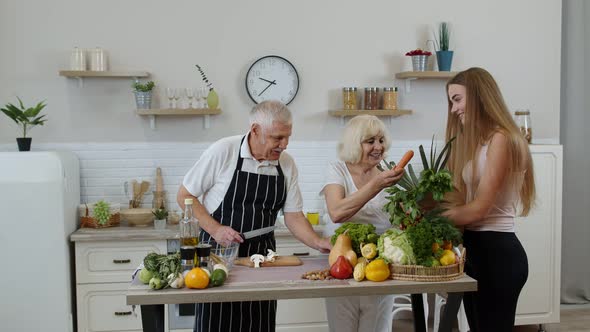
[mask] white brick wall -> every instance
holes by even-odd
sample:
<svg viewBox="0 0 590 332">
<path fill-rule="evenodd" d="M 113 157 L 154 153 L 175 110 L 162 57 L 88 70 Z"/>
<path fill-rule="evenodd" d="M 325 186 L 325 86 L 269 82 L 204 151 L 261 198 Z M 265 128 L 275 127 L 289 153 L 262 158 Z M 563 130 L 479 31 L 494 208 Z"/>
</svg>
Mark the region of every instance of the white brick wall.
<svg viewBox="0 0 590 332">
<path fill-rule="evenodd" d="M 170 209 L 178 208 L 175 199 L 178 188 L 184 175 L 210 143 L 180 143 L 168 142 L 164 143 L 120 142 L 122 143 L 42 144 L 33 144 L 33 151 L 62 150 L 72 151 L 79 156 L 81 171 L 81 202 L 93 202 L 101 199 L 125 205 L 127 201 L 123 188 L 123 182 L 135 179 L 139 181 L 146 180 L 155 185 L 155 169 L 161 166 L 164 184 Z M 300 173 L 299 182 L 304 201 L 304 210 L 316 210 L 323 214 L 324 202 L 318 195 L 323 183 L 325 169 L 329 162 L 336 159 L 336 141 L 292 141 L 287 150 L 294 157 Z M 418 145 L 423 144 L 427 152 L 431 141 L 400 141 L 394 143 L 389 152 L 388 160 L 398 161 L 406 150 L 413 149 L 417 153 L 412 162 L 416 169 L 421 169 L 421 163 L 418 153 Z M 16 151 L 16 144 L 0 144 L 0 151 Z M 143 201 L 143 207 L 151 207 L 152 195 L 150 191 Z M 438 142 L 438 146 L 442 148 L 442 142 Z"/>
</svg>

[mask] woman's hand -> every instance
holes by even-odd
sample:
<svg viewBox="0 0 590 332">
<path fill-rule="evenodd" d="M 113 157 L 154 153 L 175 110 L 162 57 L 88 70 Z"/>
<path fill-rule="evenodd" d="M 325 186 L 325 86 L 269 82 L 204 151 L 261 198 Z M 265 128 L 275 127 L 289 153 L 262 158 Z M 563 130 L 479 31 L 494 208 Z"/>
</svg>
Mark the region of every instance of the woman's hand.
<svg viewBox="0 0 590 332">
<path fill-rule="evenodd" d="M 381 190 L 385 188 L 389 187 L 397 183 L 402 177 L 404 173 L 404 169 L 394 169 L 389 170 L 385 170 L 378 175 L 374 178 L 374 182 L 378 189 Z"/>
</svg>

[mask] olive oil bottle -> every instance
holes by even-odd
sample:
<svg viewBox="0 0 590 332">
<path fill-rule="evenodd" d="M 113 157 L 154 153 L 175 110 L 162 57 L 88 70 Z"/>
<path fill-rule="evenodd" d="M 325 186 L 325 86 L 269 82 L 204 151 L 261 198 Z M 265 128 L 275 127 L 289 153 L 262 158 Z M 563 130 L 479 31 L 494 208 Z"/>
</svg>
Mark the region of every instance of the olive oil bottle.
<svg viewBox="0 0 590 332">
<path fill-rule="evenodd" d="M 184 204 L 185 202 L 185 207 L 184 218 L 180 222 L 179 228 L 180 230 L 180 247 L 191 247 L 193 248 L 197 246 L 200 229 L 197 219 L 193 215 L 193 200 L 190 198 L 186 198 Z"/>
</svg>

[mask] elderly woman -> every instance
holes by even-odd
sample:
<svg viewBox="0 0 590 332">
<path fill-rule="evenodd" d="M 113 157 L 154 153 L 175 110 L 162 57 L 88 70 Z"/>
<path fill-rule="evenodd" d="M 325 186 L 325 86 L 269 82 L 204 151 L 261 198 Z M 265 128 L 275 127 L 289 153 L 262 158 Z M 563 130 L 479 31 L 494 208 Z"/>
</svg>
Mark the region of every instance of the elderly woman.
<svg viewBox="0 0 590 332">
<path fill-rule="evenodd" d="M 376 167 L 384 158 L 390 144 L 390 139 L 382 121 L 372 115 L 360 115 L 351 119 L 345 128 L 338 147 L 339 160 L 333 162 L 329 165 L 325 184 L 320 193 L 325 197 L 327 209 L 325 235 L 332 236 L 341 223 L 349 221 L 376 225 L 377 233 L 382 233 L 391 226 L 389 222 L 389 215 L 382 209 L 386 202 L 386 194 L 384 189 L 393 185 L 403 176 L 403 170 L 387 170 L 382 172 Z M 326 298 L 326 305 L 330 331 L 391 331 L 392 322 L 393 295 L 385 296 L 359 296 Z"/>
</svg>

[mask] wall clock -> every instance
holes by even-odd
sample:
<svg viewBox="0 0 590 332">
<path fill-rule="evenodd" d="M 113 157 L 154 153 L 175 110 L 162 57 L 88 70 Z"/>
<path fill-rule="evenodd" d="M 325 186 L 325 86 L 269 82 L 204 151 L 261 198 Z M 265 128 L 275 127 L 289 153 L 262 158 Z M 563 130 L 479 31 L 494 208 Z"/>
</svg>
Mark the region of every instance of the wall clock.
<svg viewBox="0 0 590 332">
<path fill-rule="evenodd" d="M 269 55 L 256 60 L 247 71 L 245 84 L 248 95 L 256 104 L 266 100 L 277 100 L 282 102 L 287 105 L 295 98 L 299 88 L 299 76 L 293 64 L 286 59 L 282 57 L 274 55 Z"/>
</svg>

